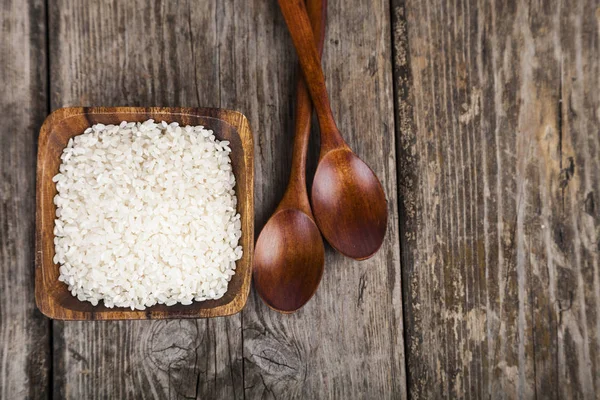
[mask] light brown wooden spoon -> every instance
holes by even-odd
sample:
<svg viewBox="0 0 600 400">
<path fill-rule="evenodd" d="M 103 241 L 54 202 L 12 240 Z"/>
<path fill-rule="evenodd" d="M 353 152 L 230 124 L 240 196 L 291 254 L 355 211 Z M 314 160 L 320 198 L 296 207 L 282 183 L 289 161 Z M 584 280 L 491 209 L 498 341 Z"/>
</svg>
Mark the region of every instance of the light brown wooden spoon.
<svg viewBox="0 0 600 400">
<path fill-rule="evenodd" d="M 321 136 L 321 149 L 319 161 L 312 188 L 312 202 L 314 214 L 320 230 L 330 244 L 342 254 L 360 260 L 371 257 L 380 247 L 385 235 L 387 224 L 387 203 L 381 183 L 371 169 L 353 153 L 343 139 L 335 123 L 331 110 L 319 55 L 315 45 L 306 9 L 303 0 L 278 0 L 281 9 L 292 38 L 307 85 L 319 120 Z"/>
<path fill-rule="evenodd" d="M 310 133 L 310 124 L 312 112 L 312 103 L 302 76 L 298 80 L 294 146 L 290 179 L 287 189 L 280 203 L 260 234 L 255 248 L 253 276 L 255 288 L 265 303 L 274 310 L 285 313 L 294 312 L 306 304 L 316 291 L 322 276 L 324 265 L 324 248 L 321 235 L 312 215 L 306 187 L 306 155 Z M 312 22 L 312 27 L 318 40 L 319 54 L 322 50 L 325 30 L 326 12 L 326 0 L 307 0 L 308 13 Z"/>
</svg>

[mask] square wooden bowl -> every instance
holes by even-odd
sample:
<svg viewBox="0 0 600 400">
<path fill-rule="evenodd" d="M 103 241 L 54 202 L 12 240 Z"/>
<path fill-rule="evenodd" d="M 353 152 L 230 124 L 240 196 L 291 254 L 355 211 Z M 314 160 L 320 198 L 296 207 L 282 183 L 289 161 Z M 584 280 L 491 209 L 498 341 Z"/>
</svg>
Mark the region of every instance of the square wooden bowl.
<svg viewBox="0 0 600 400">
<path fill-rule="evenodd" d="M 219 109 L 185 108 L 146 108 L 132 107 L 92 108 L 75 107 L 59 109 L 48 116 L 40 130 L 37 165 L 35 295 L 38 308 L 48 317 L 61 320 L 101 320 L 199 318 L 225 316 L 239 312 L 246 303 L 250 287 L 254 240 L 254 192 L 253 137 L 246 117 L 238 112 Z M 181 125 L 202 125 L 212 130 L 218 139 L 230 141 L 232 166 L 236 181 L 235 191 L 238 199 L 237 211 L 241 214 L 242 230 L 241 244 L 243 249 L 243 258 L 237 261 L 236 272 L 229 284 L 227 292 L 221 299 L 174 306 L 156 305 L 141 311 L 124 308 L 106 308 L 101 301 L 97 307 L 88 302 L 81 302 L 71 295 L 66 284 L 59 281 L 59 266 L 52 262 L 55 254 L 53 229 L 56 209 L 53 199 L 57 192 L 52 179 L 58 172 L 61 161 L 60 157 L 70 138 L 83 133 L 85 129 L 96 123 L 118 124 L 122 121 L 144 121 L 148 119 L 158 121 L 177 122 Z"/>
</svg>

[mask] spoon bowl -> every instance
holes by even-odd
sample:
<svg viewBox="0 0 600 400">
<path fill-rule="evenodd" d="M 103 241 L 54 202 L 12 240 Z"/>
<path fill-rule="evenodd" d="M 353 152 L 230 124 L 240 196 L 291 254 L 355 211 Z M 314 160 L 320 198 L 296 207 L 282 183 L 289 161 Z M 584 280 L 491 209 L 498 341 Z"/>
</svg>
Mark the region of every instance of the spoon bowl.
<svg viewBox="0 0 600 400">
<path fill-rule="evenodd" d="M 357 156 L 348 148 L 339 148 L 325 154 L 319 163 L 314 179 L 312 189 L 312 201 L 313 211 L 320 230 L 334 248 L 346 256 L 360 260 L 367 259 L 377 252 L 383 242 L 387 225 L 387 204 L 384 192 L 380 182 L 371 169 Z"/>
<path fill-rule="evenodd" d="M 256 288 L 260 296 L 270 308 L 285 313 L 290 313 L 299 309 L 308 302 L 315 292 L 322 277 L 324 266 L 324 247 L 320 232 L 313 220 L 305 213 L 297 209 L 289 208 L 280 211 L 273 215 L 262 231 L 256 246 L 254 279 Z"/>
</svg>

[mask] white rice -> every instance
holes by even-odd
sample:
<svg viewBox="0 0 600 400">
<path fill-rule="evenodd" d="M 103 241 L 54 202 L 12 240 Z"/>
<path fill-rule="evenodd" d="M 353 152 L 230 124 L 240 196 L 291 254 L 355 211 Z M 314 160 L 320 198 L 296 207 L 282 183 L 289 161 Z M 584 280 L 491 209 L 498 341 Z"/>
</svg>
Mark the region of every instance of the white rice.
<svg viewBox="0 0 600 400">
<path fill-rule="evenodd" d="M 65 282 L 73 296 L 96 305 L 102 299 L 107 307 L 128 307 L 141 310 L 156 304 L 191 304 L 193 300 L 200 301 L 220 298 L 226 293 L 229 281 L 235 272 L 235 261 L 242 257 L 242 249 L 238 244 L 241 234 L 240 215 L 236 213 L 235 178 L 231 168 L 229 142 L 216 140 L 213 132 L 200 126 L 181 127 L 176 123 L 159 123 L 149 120 L 142 123 L 124 122 L 117 126 L 97 124 L 70 140 L 61 157 L 60 173 L 53 178 L 58 192 L 54 199 L 57 208 L 54 232 L 55 255 L 54 262 L 60 265 L 60 281 Z"/>
</svg>

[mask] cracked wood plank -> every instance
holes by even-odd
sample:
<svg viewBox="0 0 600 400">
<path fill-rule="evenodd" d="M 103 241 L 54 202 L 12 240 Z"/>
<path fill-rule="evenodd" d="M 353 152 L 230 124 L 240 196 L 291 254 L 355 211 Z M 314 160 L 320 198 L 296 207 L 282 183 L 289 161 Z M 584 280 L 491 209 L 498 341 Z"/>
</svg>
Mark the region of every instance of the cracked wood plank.
<svg viewBox="0 0 600 400">
<path fill-rule="evenodd" d="M 50 3 L 51 84 L 51 103 L 53 109 L 68 105 L 191 106 L 220 107 L 222 98 L 220 89 L 227 74 L 220 72 L 219 48 L 227 45 L 220 33 L 223 24 L 219 23 L 221 2 L 110 1 L 80 2 L 61 0 Z M 97 322 L 54 322 L 54 394 L 56 398 L 175 399 L 217 398 L 228 399 L 243 399 L 241 315 L 207 320 Z"/>
<path fill-rule="evenodd" d="M 407 363 L 409 394 L 415 398 L 597 398 L 600 388 L 600 210 L 596 205 L 600 187 L 600 91 L 599 43 L 600 9 L 595 1 L 491 2 L 480 0 L 445 1 L 393 0 L 399 155 L 399 181 L 407 338 Z"/>
<path fill-rule="evenodd" d="M 2 90 L 0 97 L 0 109 L 5 111 L 0 122 L 0 193 L 0 399 L 44 399 L 48 397 L 49 354 L 49 323 L 35 307 L 34 292 L 34 255 L 35 181 L 36 149 L 38 130 L 47 112 L 46 50 L 45 39 L 46 30 L 44 1 L 35 0 L 23 1 L 2 0 L 0 18 L 0 86 Z"/>
<path fill-rule="evenodd" d="M 382 182 L 388 198 L 389 226 L 383 247 L 371 260 L 359 262 L 345 258 L 326 246 L 325 269 L 323 279 L 313 299 L 295 315 L 280 315 L 269 310 L 253 292 L 243 313 L 246 398 L 299 399 L 406 398 L 405 383 L 398 227 L 395 149 L 389 1 L 329 0 L 323 65 L 333 111 L 341 132 L 350 145 L 374 170 Z M 236 13 L 231 24 L 243 33 L 249 21 L 255 21 L 255 26 L 247 37 L 250 49 L 237 48 L 235 54 L 245 61 L 258 80 L 247 93 L 240 87 L 235 88 L 238 96 L 250 102 L 242 105 L 257 135 L 257 163 L 262 169 L 257 171 L 256 204 L 256 227 L 260 230 L 283 195 L 289 173 L 293 128 L 293 106 L 297 61 L 290 38 L 279 10 L 272 1 L 251 1 L 242 13 Z M 318 152 L 317 137 L 311 137 L 307 176 L 312 180 Z"/>
</svg>

